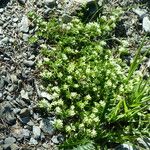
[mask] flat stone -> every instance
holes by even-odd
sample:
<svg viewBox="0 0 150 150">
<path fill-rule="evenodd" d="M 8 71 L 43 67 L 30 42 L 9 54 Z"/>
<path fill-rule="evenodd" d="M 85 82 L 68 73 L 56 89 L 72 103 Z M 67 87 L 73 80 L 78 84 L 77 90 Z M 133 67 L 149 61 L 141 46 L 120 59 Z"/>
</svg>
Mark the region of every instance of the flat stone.
<svg viewBox="0 0 150 150">
<path fill-rule="evenodd" d="M 43 91 L 43 92 L 40 93 L 40 95 L 42 98 L 46 98 L 48 100 L 52 100 L 53 99 L 52 95 L 51 95 L 48 93 Z"/>
<path fill-rule="evenodd" d="M 134 8 L 132 9 L 134 13 L 138 15 L 142 20 L 143 18 L 143 16 L 148 12 L 144 9 L 136 8 Z"/>
<path fill-rule="evenodd" d="M 4 9 L 2 8 L 0 8 L 0 13 L 3 13 L 4 11 Z"/>
<path fill-rule="evenodd" d="M 5 44 L 7 44 L 9 42 L 9 38 L 7 37 L 4 38 L 0 41 Z"/>
<path fill-rule="evenodd" d="M 57 136 L 53 136 L 52 139 L 51 139 L 54 144 L 59 144 L 58 137 Z"/>
<path fill-rule="evenodd" d="M 48 119 L 42 119 L 40 123 L 40 127 L 43 131 L 43 132 L 47 133 L 51 135 L 54 133 L 54 129 L 53 124 L 51 118 L 46 118 Z"/>
<path fill-rule="evenodd" d="M 148 16 L 145 16 L 143 19 L 142 26 L 145 32 L 146 32 L 150 33 L 150 20 Z"/>
<path fill-rule="evenodd" d="M 21 110 L 20 108 L 14 108 L 13 110 L 14 114 L 18 114 Z"/>
<path fill-rule="evenodd" d="M 41 134 L 41 130 L 40 127 L 36 126 L 33 126 L 33 136 L 35 139 L 39 139 Z"/>
<path fill-rule="evenodd" d="M 35 140 L 32 136 L 29 142 L 30 145 L 37 145 L 38 144 L 37 140 Z"/>
<path fill-rule="evenodd" d="M 56 4 L 56 0 L 45 0 L 45 2 L 44 2 L 48 7 L 53 8 Z"/>
<path fill-rule="evenodd" d="M 35 62 L 30 60 L 24 60 L 23 62 L 25 66 L 30 67 L 34 66 L 35 64 Z"/>
<path fill-rule="evenodd" d="M 132 145 L 127 144 L 122 144 L 118 146 L 114 149 L 117 150 L 137 150 L 135 149 L 131 146 Z"/>
<path fill-rule="evenodd" d="M 0 100 L 3 96 L 3 95 L 0 91 Z"/>
<path fill-rule="evenodd" d="M 19 150 L 21 148 L 15 144 L 12 144 L 10 147 L 11 150 Z"/>
<path fill-rule="evenodd" d="M 23 34 L 22 38 L 23 38 L 24 41 L 28 41 L 29 35 L 30 34 Z"/>
<path fill-rule="evenodd" d="M 25 4 L 27 0 L 18 0 L 18 1 L 21 5 L 25 5 Z"/>
<path fill-rule="evenodd" d="M 150 148 L 150 138 L 138 138 L 137 140 L 140 147 L 144 148 L 145 150 L 149 150 Z"/>
<path fill-rule="evenodd" d="M 9 145 L 9 146 L 16 142 L 16 139 L 13 137 L 9 137 L 5 139 L 4 142 L 4 143 Z"/>
<path fill-rule="evenodd" d="M 16 22 L 14 23 L 18 22 L 19 19 L 17 18 L 13 18 L 13 22 Z"/>
<path fill-rule="evenodd" d="M 29 99 L 28 92 L 24 91 L 26 90 L 21 90 L 20 95 L 21 93 L 21 98 L 25 99 Z"/>
<path fill-rule="evenodd" d="M 28 19 L 26 15 L 25 14 L 22 18 L 20 25 L 19 23 L 20 29 L 20 31 L 26 33 L 29 31 L 29 23 Z"/>
<path fill-rule="evenodd" d="M 1 26 L 0 28 L 0 35 L 4 34 L 3 33 L 3 30 Z"/>
<path fill-rule="evenodd" d="M 16 140 L 22 140 L 24 138 L 25 139 L 29 139 L 30 137 L 30 131 L 27 129 L 22 129 L 19 127 L 13 127 L 12 130 L 12 135 L 18 139 Z"/>
<path fill-rule="evenodd" d="M 62 16 L 62 20 L 64 23 L 68 23 L 71 22 L 72 18 L 71 16 L 67 14 L 63 14 Z"/>
<path fill-rule="evenodd" d="M 2 89 L 4 87 L 5 83 L 5 82 L 4 78 L 0 78 L 0 89 Z"/>
</svg>

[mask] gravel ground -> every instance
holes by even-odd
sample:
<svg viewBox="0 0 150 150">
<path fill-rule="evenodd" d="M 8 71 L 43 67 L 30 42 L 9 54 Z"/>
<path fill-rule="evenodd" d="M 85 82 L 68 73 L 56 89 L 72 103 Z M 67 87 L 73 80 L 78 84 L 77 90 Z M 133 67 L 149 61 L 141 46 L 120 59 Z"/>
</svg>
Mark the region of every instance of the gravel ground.
<svg viewBox="0 0 150 150">
<path fill-rule="evenodd" d="M 79 5 L 75 6 L 71 0 L 66 4 L 64 5 L 63 1 L 47 0 L 42 1 L 38 0 L 0 0 L 0 150 L 35 150 L 49 150 L 56 149 L 56 145 L 63 140 L 63 135 L 56 133 L 52 125 L 54 118 L 52 115 L 46 116 L 39 112 L 36 105 L 39 98 L 43 97 L 50 100 L 50 96 L 42 89 L 37 77 L 36 76 L 37 72 L 35 65 L 39 58 L 39 48 L 27 43 L 29 35 L 31 35 L 34 31 L 32 26 L 27 17 L 27 13 L 31 10 L 34 10 L 38 13 L 48 17 L 48 14 L 54 11 L 58 14 L 62 15 L 66 21 L 71 18 L 69 10 L 73 11 L 77 9 Z M 150 14 L 150 0 L 137 0 L 133 2 L 133 0 L 110 0 L 106 8 L 110 8 L 109 6 L 113 4 L 113 6 L 131 7 L 133 8 L 128 10 L 122 17 L 120 22 L 118 25 L 115 33 L 116 37 L 120 37 L 130 41 L 131 54 L 124 59 L 130 60 L 136 48 L 140 45 L 139 41 L 141 41 L 143 36 L 146 33 L 150 34 L 150 19 L 148 18 Z M 150 40 L 148 35 L 146 44 L 142 50 L 143 53 L 150 48 Z M 150 56 L 148 53 L 145 61 L 150 70 Z M 118 147 L 117 150 L 122 149 L 132 149 L 127 145 L 122 145 L 122 147 Z M 139 139 L 143 146 L 146 142 L 142 139 Z"/>
</svg>

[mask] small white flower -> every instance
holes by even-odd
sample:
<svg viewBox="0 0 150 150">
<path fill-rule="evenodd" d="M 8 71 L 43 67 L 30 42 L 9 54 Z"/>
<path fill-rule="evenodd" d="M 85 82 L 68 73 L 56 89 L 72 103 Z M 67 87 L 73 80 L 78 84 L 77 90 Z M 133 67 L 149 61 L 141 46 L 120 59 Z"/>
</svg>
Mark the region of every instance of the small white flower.
<svg viewBox="0 0 150 150">
<path fill-rule="evenodd" d="M 82 123 L 80 124 L 79 125 L 79 129 L 84 128 L 84 124 Z"/>
<path fill-rule="evenodd" d="M 59 99 L 57 102 L 58 105 L 63 105 L 64 103 L 62 99 Z"/>
<path fill-rule="evenodd" d="M 68 76 L 67 78 L 68 80 L 72 80 L 72 76 Z"/>
<path fill-rule="evenodd" d="M 100 102 L 99 100 L 99 104 L 103 107 L 104 107 L 106 103 L 105 102 L 101 100 Z"/>
<path fill-rule="evenodd" d="M 52 94 L 53 99 L 59 98 L 59 94 L 55 92 Z"/>
<path fill-rule="evenodd" d="M 60 114 L 62 111 L 60 107 L 56 107 L 55 110 L 57 114 Z"/>
<path fill-rule="evenodd" d="M 90 68 L 87 68 L 86 70 L 86 74 L 89 74 L 90 72 Z"/>
<path fill-rule="evenodd" d="M 77 88 L 80 86 L 78 84 L 74 84 L 74 87 Z"/>
<path fill-rule="evenodd" d="M 74 116 L 75 115 L 75 111 L 73 110 L 69 110 L 68 113 L 69 116 Z"/>
<path fill-rule="evenodd" d="M 97 133 L 95 129 L 94 128 L 91 132 L 91 137 L 96 137 Z"/>
<path fill-rule="evenodd" d="M 117 20 L 116 19 L 116 17 L 114 16 L 110 16 L 110 19 L 113 21 Z"/>
<path fill-rule="evenodd" d="M 92 111 L 95 113 L 99 112 L 98 111 L 98 109 L 94 107 Z"/>
<path fill-rule="evenodd" d="M 96 117 L 94 113 L 93 112 L 90 116 L 91 119 L 92 117 L 92 119 Z"/>
<path fill-rule="evenodd" d="M 112 86 L 112 84 L 111 80 L 108 80 L 106 83 L 107 86 L 110 87 Z"/>
<path fill-rule="evenodd" d="M 67 90 L 69 86 L 66 84 L 64 84 L 63 87 L 64 90 Z"/>
<path fill-rule="evenodd" d="M 66 126 L 65 131 L 66 129 L 66 132 L 70 133 L 72 129 L 71 128 L 70 126 Z"/>
<path fill-rule="evenodd" d="M 63 75 L 60 71 L 58 74 L 59 79 L 60 78 L 64 77 L 63 76 Z"/>
<path fill-rule="evenodd" d="M 85 100 L 91 100 L 91 96 L 89 94 L 85 96 Z"/>
<path fill-rule="evenodd" d="M 54 86 L 53 88 L 52 86 L 52 90 L 58 92 L 59 94 L 60 90 L 58 86 Z"/>
<path fill-rule="evenodd" d="M 100 117 L 96 117 L 92 120 L 97 123 L 100 121 L 99 118 Z"/>
<path fill-rule="evenodd" d="M 54 125 L 57 129 L 61 129 L 63 127 L 63 123 L 62 120 L 59 119 L 55 119 L 53 125 L 54 123 Z"/>
<path fill-rule="evenodd" d="M 72 98 L 76 98 L 77 96 L 77 92 L 71 92 L 71 96 Z"/>
</svg>

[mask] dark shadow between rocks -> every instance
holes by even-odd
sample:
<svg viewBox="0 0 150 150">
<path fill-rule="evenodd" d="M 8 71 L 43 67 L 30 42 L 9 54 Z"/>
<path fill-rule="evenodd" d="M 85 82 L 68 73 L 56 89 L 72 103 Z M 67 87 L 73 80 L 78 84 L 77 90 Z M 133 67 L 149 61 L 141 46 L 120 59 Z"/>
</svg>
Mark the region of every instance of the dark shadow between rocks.
<svg viewBox="0 0 150 150">
<path fill-rule="evenodd" d="M 126 33 L 126 29 L 124 25 L 124 21 L 122 20 L 120 20 L 117 25 L 115 29 L 115 33 L 116 37 L 127 37 Z"/>
<path fill-rule="evenodd" d="M 9 0 L 0 0 L 0 8 L 3 8 L 7 6 L 7 4 L 11 1 Z"/>
</svg>

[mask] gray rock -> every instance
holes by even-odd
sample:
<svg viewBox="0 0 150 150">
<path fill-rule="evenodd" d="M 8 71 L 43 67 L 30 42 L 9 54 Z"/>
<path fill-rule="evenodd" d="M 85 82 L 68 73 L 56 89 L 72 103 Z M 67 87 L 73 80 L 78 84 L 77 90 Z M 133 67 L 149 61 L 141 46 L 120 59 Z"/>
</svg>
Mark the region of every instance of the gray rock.
<svg viewBox="0 0 150 150">
<path fill-rule="evenodd" d="M 35 55 L 31 55 L 28 59 L 30 60 L 34 60 L 35 59 Z"/>
<path fill-rule="evenodd" d="M 3 95 L 0 91 L 0 99 L 2 99 Z"/>
<path fill-rule="evenodd" d="M 45 143 L 41 145 L 43 146 L 43 147 L 47 149 L 49 148 L 49 144 L 47 143 Z"/>
<path fill-rule="evenodd" d="M 133 145 L 126 144 L 122 144 L 118 146 L 114 149 L 117 150 L 137 150 L 131 146 Z"/>
<path fill-rule="evenodd" d="M 27 129 L 23 129 L 22 128 L 20 137 L 22 137 L 28 139 L 30 136 L 30 131 Z"/>
<path fill-rule="evenodd" d="M 146 32 L 150 33 L 150 20 L 148 16 L 145 16 L 143 19 L 142 26 L 145 32 Z"/>
<path fill-rule="evenodd" d="M 138 145 L 142 148 L 144 148 L 144 150 L 149 150 L 150 148 L 150 138 L 138 138 L 137 141 L 138 141 Z"/>
<path fill-rule="evenodd" d="M 35 64 L 35 62 L 30 60 L 24 60 L 24 62 L 23 62 L 25 66 L 30 67 L 34 66 Z"/>
<path fill-rule="evenodd" d="M 3 30 L 1 26 L 0 28 L 0 35 L 4 34 L 3 33 Z"/>
<path fill-rule="evenodd" d="M 6 99 L 9 101 L 13 100 L 13 96 L 12 98 L 10 95 L 7 95 Z"/>
<path fill-rule="evenodd" d="M 0 89 L 2 89 L 4 87 L 5 83 L 5 82 L 4 78 L 0 78 Z"/>
<path fill-rule="evenodd" d="M 41 92 L 40 94 L 41 98 L 46 98 L 48 100 L 52 100 L 53 99 L 52 95 L 48 94 L 50 93 L 45 92 Z"/>
<path fill-rule="evenodd" d="M 5 102 L 0 103 L 0 118 L 4 119 L 9 125 L 14 125 L 16 122 L 16 117 L 14 115 L 14 113 L 13 113 L 11 104 L 7 101 L 3 101 Z"/>
<path fill-rule="evenodd" d="M 26 33 L 29 31 L 29 21 L 27 16 L 25 14 L 22 18 L 20 25 L 19 23 L 20 29 L 20 31 Z"/>
<path fill-rule="evenodd" d="M 27 129 L 21 129 L 20 127 L 16 126 L 12 128 L 12 136 L 16 137 L 17 140 L 28 139 L 30 138 L 30 131 Z"/>
<path fill-rule="evenodd" d="M 37 126 L 33 126 L 33 136 L 35 139 L 39 139 L 41 134 L 41 129 Z"/>
<path fill-rule="evenodd" d="M 13 125 L 16 123 L 16 118 L 13 112 L 7 112 L 5 115 L 6 119 L 8 124 Z"/>
<path fill-rule="evenodd" d="M 13 22 L 16 22 L 14 23 L 18 22 L 19 19 L 17 18 L 13 18 Z"/>
<path fill-rule="evenodd" d="M 28 92 L 24 91 L 26 90 L 21 90 L 20 95 L 21 93 L 21 98 L 24 99 L 29 99 Z"/>
<path fill-rule="evenodd" d="M 16 144 L 12 144 L 10 147 L 11 150 L 19 150 L 20 149 Z"/>
<path fill-rule="evenodd" d="M 0 22 L 0 26 L 3 26 L 4 23 L 1 19 Z"/>
<path fill-rule="evenodd" d="M 62 16 L 62 20 L 64 23 L 68 23 L 71 22 L 72 18 L 71 16 L 67 14 L 63 14 Z"/>
<path fill-rule="evenodd" d="M 4 144 L 4 141 L 2 140 L 0 140 L 0 145 Z"/>
<path fill-rule="evenodd" d="M 37 140 L 35 140 L 32 136 L 29 142 L 30 145 L 37 145 L 38 144 Z"/>
<path fill-rule="evenodd" d="M 27 0 L 18 0 L 18 1 L 21 5 L 25 5 L 25 4 Z"/>
<path fill-rule="evenodd" d="M 7 44 L 9 42 L 9 38 L 7 37 L 4 38 L 0 41 L 5 44 Z"/>
<path fill-rule="evenodd" d="M 14 108 L 13 110 L 14 114 L 18 114 L 21 110 L 20 108 Z"/>
<path fill-rule="evenodd" d="M 23 34 L 22 38 L 23 38 L 24 41 L 28 41 L 29 35 L 30 34 Z"/>
<path fill-rule="evenodd" d="M 59 144 L 59 141 L 57 136 L 53 136 L 52 139 L 51 139 L 54 144 Z"/>
<path fill-rule="evenodd" d="M 22 117 L 29 116 L 30 114 L 30 110 L 27 108 L 23 108 L 20 113 L 21 118 Z"/>
<path fill-rule="evenodd" d="M 23 108 L 20 112 L 20 116 L 18 116 L 18 118 L 23 124 L 27 124 L 30 120 L 30 110 L 26 108 Z"/>
<path fill-rule="evenodd" d="M 42 119 L 40 123 L 40 127 L 42 130 L 42 131 L 51 135 L 54 134 L 54 129 L 52 121 L 54 121 L 50 118 L 46 118 L 48 119 Z"/>
<path fill-rule="evenodd" d="M 56 0 L 45 0 L 45 5 L 46 5 L 51 8 L 53 8 L 56 4 Z"/>
<path fill-rule="evenodd" d="M 17 83 L 18 80 L 16 75 L 15 74 L 11 74 L 10 76 L 12 83 Z"/>
<path fill-rule="evenodd" d="M 135 14 L 136 14 L 141 18 L 139 19 L 143 19 L 144 15 L 148 12 L 144 9 L 136 8 L 134 8 L 132 9 Z"/>
<path fill-rule="evenodd" d="M 9 137 L 5 139 L 4 142 L 8 147 L 17 141 L 16 140 L 14 137 Z"/>
<path fill-rule="evenodd" d="M 102 6 L 103 5 L 103 1 L 105 0 L 98 0 L 98 6 Z"/>
<path fill-rule="evenodd" d="M 11 85 L 9 84 L 10 87 L 5 88 L 10 92 L 16 91 L 18 87 L 19 86 L 12 84 L 14 85 Z"/>
<path fill-rule="evenodd" d="M 0 13 L 3 13 L 4 11 L 4 9 L 2 8 L 0 8 Z"/>
<path fill-rule="evenodd" d="M 14 43 L 15 41 L 15 39 L 14 38 L 10 38 L 9 41 L 10 43 Z"/>
</svg>

